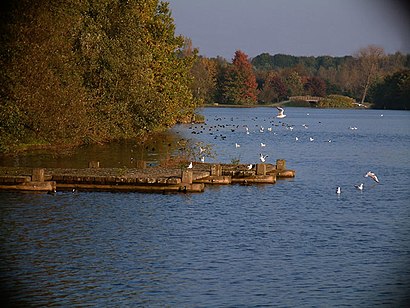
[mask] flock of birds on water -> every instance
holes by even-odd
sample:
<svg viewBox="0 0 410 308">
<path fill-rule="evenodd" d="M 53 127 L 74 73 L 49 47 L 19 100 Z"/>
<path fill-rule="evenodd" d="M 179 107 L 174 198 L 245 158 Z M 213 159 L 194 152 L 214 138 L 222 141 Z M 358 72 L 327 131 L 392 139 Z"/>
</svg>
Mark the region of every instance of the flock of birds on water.
<svg viewBox="0 0 410 308">
<path fill-rule="evenodd" d="M 378 177 L 373 171 L 368 171 L 363 177 L 371 179 L 374 183 L 379 184 L 380 182 Z M 276 118 L 279 119 L 283 119 L 287 116 L 283 107 L 276 107 L 278 111 Z M 214 127 L 215 131 L 219 131 L 218 127 L 222 128 L 226 128 L 227 125 L 219 125 L 212 127 L 208 128 L 212 136 L 214 134 L 212 130 Z M 259 161 L 264 164 L 267 161 L 268 155 L 260 153 L 259 156 Z M 294 129 L 294 126 L 283 122 L 280 122 L 282 126 L 291 131 Z M 200 146 L 200 160 L 203 164 L 205 161 L 205 156 L 201 155 L 206 151 Z M 364 191 L 364 183 L 360 183 L 353 186 L 359 191 Z M 219 135 L 214 135 L 214 140 L 219 138 L 222 140 L 226 140 L 226 135 L 221 134 Z M 342 188 L 339 186 L 337 186 L 336 191 L 337 196 L 340 196 L 342 192 Z M 248 126 L 244 124 L 245 132 L 249 136 L 250 131 Z M 233 125 L 231 129 L 232 132 L 236 131 L 236 129 L 239 129 L 239 125 Z M 259 132 L 261 133 L 265 132 L 265 127 L 259 125 Z M 255 164 L 250 164 L 246 167 L 250 170 L 256 166 Z M 193 166 L 193 162 L 190 162 L 187 168 L 192 170 Z M 260 142 L 260 147 L 262 148 L 266 147 L 266 143 Z M 357 130 L 358 128 L 354 126 L 350 126 L 349 129 L 352 130 Z M 316 139 L 310 136 L 308 141 L 312 142 Z M 242 146 L 236 142 L 235 144 L 235 148 L 239 148 Z M 305 129 L 309 129 L 307 124 L 301 124 Z M 193 134 L 202 133 L 203 131 L 196 132 L 192 131 Z M 268 127 L 267 131 L 272 131 L 272 127 Z M 218 121 L 222 120 L 222 118 L 217 118 L 214 120 Z M 295 137 L 295 141 L 299 141 L 299 137 Z M 329 138 L 326 142 L 333 142 Z M 279 126 L 279 124 L 274 124 L 275 126 Z M 379 116 L 383 117 L 383 113 Z M 204 125 L 200 127 L 204 129 Z M 309 113 L 306 114 L 309 116 Z M 230 120 L 233 121 L 233 118 Z"/>
</svg>

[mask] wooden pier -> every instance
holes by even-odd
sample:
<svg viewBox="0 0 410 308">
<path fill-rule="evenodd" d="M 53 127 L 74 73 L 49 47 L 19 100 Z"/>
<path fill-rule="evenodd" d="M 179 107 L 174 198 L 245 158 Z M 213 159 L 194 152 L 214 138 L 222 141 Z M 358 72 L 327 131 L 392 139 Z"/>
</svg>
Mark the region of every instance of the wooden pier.
<svg viewBox="0 0 410 308">
<path fill-rule="evenodd" d="M 79 169 L 45 168 L 0 167 L 0 190 L 52 192 L 59 190 L 104 191 L 119 191 L 162 192 L 203 192 L 206 185 L 249 184 L 261 183 L 268 184 L 275 184 L 277 179 L 295 177 L 295 171 L 286 169 L 286 161 L 277 159 L 276 165 L 270 164 L 256 164 L 249 169 L 248 165 L 238 164 L 219 164 L 193 163 L 193 169 L 179 168 L 147 167 L 142 161 L 137 168 L 101 168 L 98 162 L 90 162 L 88 168 Z"/>
</svg>

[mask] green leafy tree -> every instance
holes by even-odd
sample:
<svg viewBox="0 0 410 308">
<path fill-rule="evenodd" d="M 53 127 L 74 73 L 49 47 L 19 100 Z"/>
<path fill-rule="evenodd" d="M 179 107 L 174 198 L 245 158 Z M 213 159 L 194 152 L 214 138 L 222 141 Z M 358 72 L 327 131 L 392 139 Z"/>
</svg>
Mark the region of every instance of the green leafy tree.
<svg viewBox="0 0 410 308">
<path fill-rule="evenodd" d="M 141 133 L 158 130 L 191 116 L 196 106 L 191 90 L 192 79 L 190 72 L 196 54 L 182 55 L 183 37 L 175 35 L 175 26 L 167 3 L 156 0 L 124 1 L 106 0 L 40 1 L 17 0 L 1 14 L 0 26 L 2 31 L 0 63 L 1 67 L 0 81 L 2 86 L 0 92 L 0 146 L 4 148 L 16 143 L 53 143 L 98 141 L 135 136 Z"/>
<path fill-rule="evenodd" d="M 386 108 L 397 109 L 410 109 L 410 70 L 403 70 L 395 73 L 386 77 L 383 81 L 376 85 L 371 89 L 371 96 L 374 103 L 374 107 L 382 109 Z"/>
<path fill-rule="evenodd" d="M 303 84 L 302 79 L 298 73 L 294 71 L 289 71 L 291 72 L 286 73 L 284 78 L 284 82 L 287 88 L 288 96 L 293 96 L 302 95 L 303 93 Z"/>
</svg>

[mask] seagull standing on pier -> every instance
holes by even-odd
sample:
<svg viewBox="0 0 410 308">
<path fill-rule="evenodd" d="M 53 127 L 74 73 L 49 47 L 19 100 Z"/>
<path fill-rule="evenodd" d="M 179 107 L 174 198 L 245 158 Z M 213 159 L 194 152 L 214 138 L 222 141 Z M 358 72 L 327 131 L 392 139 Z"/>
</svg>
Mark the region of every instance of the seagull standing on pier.
<svg viewBox="0 0 410 308">
<path fill-rule="evenodd" d="M 280 107 L 276 107 L 278 110 L 278 115 L 275 117 L 280 118 L 285 118 L 286 116 L 284 113 L 284 109 Z"/>
<path fill-rule="evenodd" d="M 377 183 L 379 183 L 379 180 L 375 173 L 374 173 L 370 171 L 368 171 L 365 175 L 364 177 L 369 177 L 375 181 Z"/>
<path fill-rule="evenodd" d="M 193 164 L 191 161 L 187 168 L 188 169 L 192 169 L 193 168 Z"/>
</svg>

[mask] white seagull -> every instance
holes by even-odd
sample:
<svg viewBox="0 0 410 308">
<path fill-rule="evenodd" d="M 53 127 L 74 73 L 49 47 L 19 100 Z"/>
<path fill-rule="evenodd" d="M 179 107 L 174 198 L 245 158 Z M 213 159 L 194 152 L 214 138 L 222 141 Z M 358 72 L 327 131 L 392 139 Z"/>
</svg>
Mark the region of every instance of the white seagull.
<svg viewBox="0 0 410 308">
<path fill-rule="evenodd" d="M 240 144 L 236 143 L 235 142 L 235 147 L 238 148 L 240 147 Z"/>
<path fill-rule="evenodd" d="M 336 192 L 336 194 L 340 195 L 341 193 L 341 187 L 337 187 Z"/>
<path fill-rule="evenodd" d="M 263 164 L 265 162 L 267 157 L 269 156 L 267 155 L 260 154 L 260 160 Z"/>
<path fill-rule="evenodd" d="M 280 107 L 276 107 L 278 110 L 278 115 L 275 117 L 280 118 L 285 118 L 286 116 L 284 113 L 284 109 Z"/>
<path fill-rule="evenodd" d="M 249 164 L 247 167 L 248 170 L 251 170 L 253 166 L 252 164 Z"/>
<path fill-rule="evenodd" d="M 362 183 L 358 185 L 355 185 L 355 186 L 358 190 L 362 191 L 363 189 L 364 184 Z"/>
<path fill-rule="evenodd" d="M 261 147 L 265 147 L 267 145 L 264 143 L 260 143 L 260 144 Z"/>
<path fill-rule="evenodd" d="M 193 163 L 191 161 L 187 168 L 190 169 L 194 168 L 193 167 Z"/>
<path fill-rule="evenodd" d="M 309 139 L 311 142 L 314 141 L 314 138 L 310 137 Z"/>
<path fill-rule="evenodd" d="M 369 171 L 363 176 L 365 177 L 369 177 L 375 181 L 377 183 L 379 183 L 379 180 L 375 173 L 374 173 L 370 171 Z"/>
<path fill-rule="evenodd" d="M 205 157 L 203 155 L 200 159 L 203 164 L 205 161 Z"/>
</svg>

